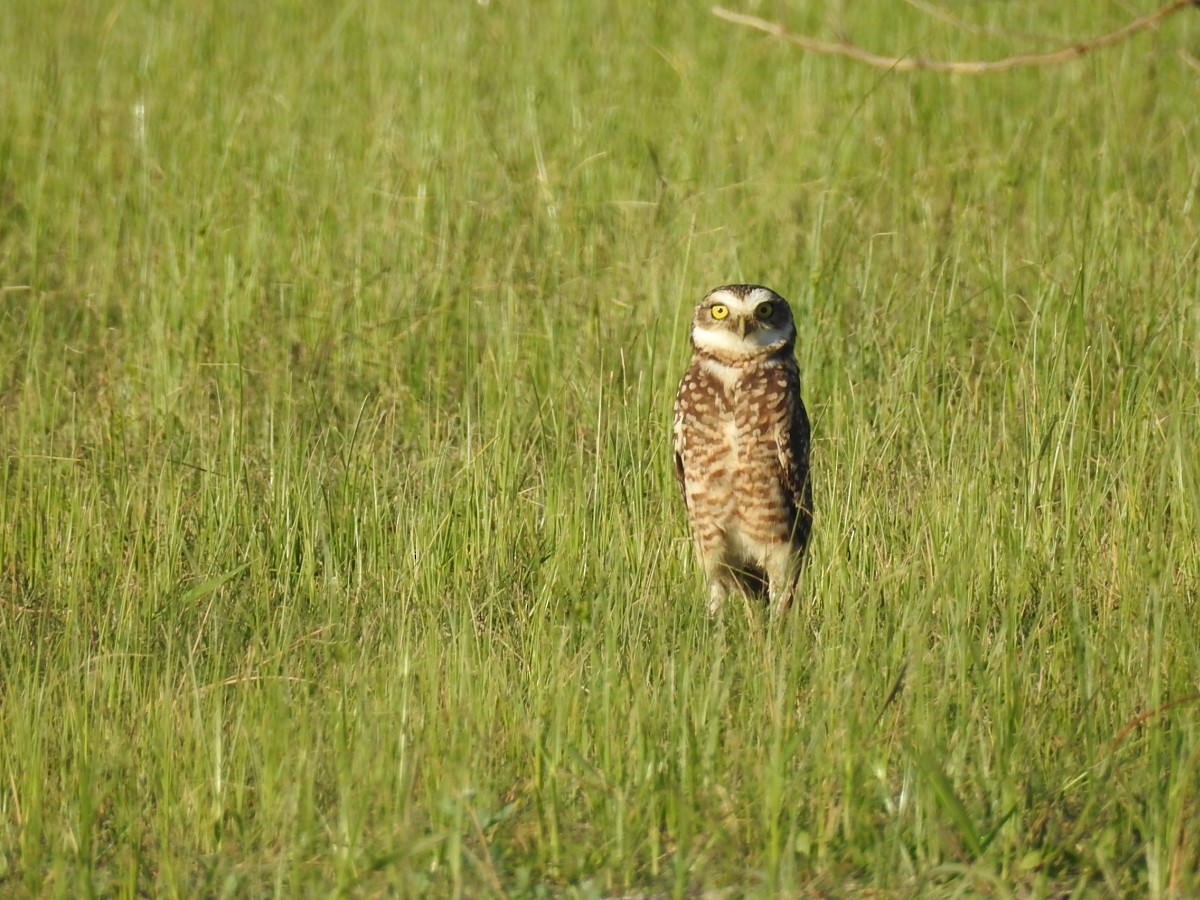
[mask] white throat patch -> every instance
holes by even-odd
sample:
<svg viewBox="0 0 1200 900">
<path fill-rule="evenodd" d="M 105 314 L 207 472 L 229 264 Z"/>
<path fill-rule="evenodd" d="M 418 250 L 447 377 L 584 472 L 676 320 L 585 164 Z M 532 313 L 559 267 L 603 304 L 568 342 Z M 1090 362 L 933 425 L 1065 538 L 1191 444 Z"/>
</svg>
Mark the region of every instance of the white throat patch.
<svg viewBox="0 0 1200 900">
<path fill-rule="evenodd" d="M 743 373 L 741 369 L 723 363 L 713 357 L 706 357 L 701 360 L 701 364 L 704 370 L 715 377 L 721 382 L 727 393 L 732 392 L 736 383 Z"/>
<path fill-rule="evenodd" d="M 692 334 L 693 343 L 697 349 L 725 356 L 743 358 L 760 355 L 787 341 L 788 333 L 778 328 L 754 331 L 742 337 L 732 330 L 722 329 L 713 330 L 694 328 Z"/>
</svg>

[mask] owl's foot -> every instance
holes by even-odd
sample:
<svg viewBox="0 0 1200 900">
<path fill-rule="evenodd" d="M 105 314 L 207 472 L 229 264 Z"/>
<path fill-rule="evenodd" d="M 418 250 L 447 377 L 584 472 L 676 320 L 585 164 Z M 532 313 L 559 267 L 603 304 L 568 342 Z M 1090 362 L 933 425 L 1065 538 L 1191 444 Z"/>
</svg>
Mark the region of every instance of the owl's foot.
<svg viewBox="0 0 1200 900">
<path fill-rule="evenodd" d="M 707 605 L 707 612 L 709 616 L 714 618 L 719 616 L 728 593 L 727 589 L 721 584 L 714 581 L 710 587 L 708 604 Z"/>
<path fill-rule="evenodd" d="M 773 590 L 769 602 L 770 613 L 773 619 L 781 617 L 792 607 L 794 599 L 794 591 L 780 591 L 777 596 Z"/>
</svg>

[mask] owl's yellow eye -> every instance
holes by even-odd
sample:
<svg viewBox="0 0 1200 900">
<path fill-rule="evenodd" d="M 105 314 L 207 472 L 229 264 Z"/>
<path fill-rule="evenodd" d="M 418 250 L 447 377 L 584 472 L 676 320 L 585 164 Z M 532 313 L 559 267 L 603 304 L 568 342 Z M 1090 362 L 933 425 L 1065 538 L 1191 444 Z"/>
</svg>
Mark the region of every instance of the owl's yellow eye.
<svg viewBox="0 0 1200 900">
<path fill-rule="evenodd" d="M 713 318 L 718 320 L 726 318 L 729 314 L 729 310 L 727 306 L 720 304 L 718 304 L 711 307 L 711 314 Z"/>
<path fill-rule="evenodd" d="M 769 319 L 773 312 L 773 305 L 769 302 L 763 302 L 757 306 L 755 313 L 758 319 Z"/>
</svg>

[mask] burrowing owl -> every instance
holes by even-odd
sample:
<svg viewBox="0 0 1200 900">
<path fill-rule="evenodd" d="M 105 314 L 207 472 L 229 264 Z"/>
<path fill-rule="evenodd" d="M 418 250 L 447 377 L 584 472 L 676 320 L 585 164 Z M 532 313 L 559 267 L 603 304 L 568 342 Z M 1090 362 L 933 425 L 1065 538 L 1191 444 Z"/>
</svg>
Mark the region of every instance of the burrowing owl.
<svg viewBox="0 0 1200 900">
<path fill-rule="evenodd" d="M 676 395 L 674 422 L 674 460 L 698 556 L 710 583 L 709 611 L 716 612 L 731 590 L 767 599 L 774 614 L 786 609 L 792 602 L 811 527 L 812 505 L 809 469 L 810 426 L 800 395 L 799 371 L 794 355 L 796 329 L 788 302 L 766 287 L 755 285 L 727 285 L 711 290 L 696 307 L 691 329 L 693 356 Z"/>
</svg>

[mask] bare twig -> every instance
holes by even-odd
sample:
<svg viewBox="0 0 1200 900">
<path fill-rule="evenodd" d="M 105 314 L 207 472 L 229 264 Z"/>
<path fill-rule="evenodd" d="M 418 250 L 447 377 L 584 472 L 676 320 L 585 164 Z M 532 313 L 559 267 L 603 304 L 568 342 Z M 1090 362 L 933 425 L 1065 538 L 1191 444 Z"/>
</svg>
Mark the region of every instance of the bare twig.
<svg viewBox="0 0 1200 900">
<path fill-rule="evenodd" d="M 1200 693 L 1182 697 L 1164 704 L 1154 709 L 1143 712 L 1128 722 L 1116 736 L 1113 741 L 1112 747 L 1114 752 L 1129 733 L 1152 718 L 1176 706 L 1200 701 Z"/>
<path fill-rule="evenodd" d="M 900 666 L 898 674 L 893 683 L 888 695 L 878 713 L 875 720 L 874 725 L 877 726 L 882 718 L 887 709 L 900 694 L 904 687 L 908 664 L 905 660 Z"/>
<path fill-rule="evenodd" d="M 1157 24 L 1186 7 L 1200 7 L 1200 0 L 1176 0 L 1159 9 L 1133 20 L 1119 29 L 1051 52 L 1031 54 L 1020 54 L 999 59 L 983 61 L 949 61 L 928 59 L 921 57 L 886 57 L 871 52 L 845 41 L 833 42 L 823 41 L 790 31 L 779 24 L 756 17 L 733 12 L 718 6 L 711 9 L 714 15 L 732 23 L 754 28 L 797 45 L 812 52 L 842 56 L 874 67 L 898 71 L 927 71 L 963 74 L 982 74 L 1022 67 L 1046 66 L 1064 63 L 1125 40 L 1134 34 Z"/>
</svg>

